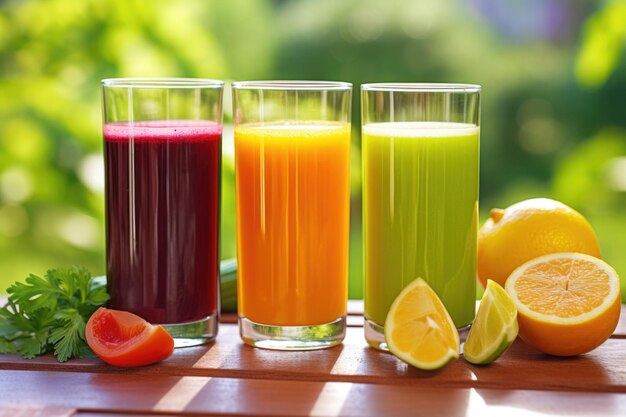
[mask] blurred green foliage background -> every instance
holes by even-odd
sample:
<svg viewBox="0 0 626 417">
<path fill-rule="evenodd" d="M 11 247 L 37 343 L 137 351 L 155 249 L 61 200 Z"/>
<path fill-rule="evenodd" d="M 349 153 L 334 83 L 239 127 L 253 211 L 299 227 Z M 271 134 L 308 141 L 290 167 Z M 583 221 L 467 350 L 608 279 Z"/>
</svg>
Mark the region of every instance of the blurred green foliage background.
<svg viewBox="0 0 626 417">
<path fill-rule="evenodd" d="M 385 81 L 478 83 L 483 85 L 481 185 L 482 218 L 494 206 L 502 207 L 526 198 L 541 196 L 557 198 L 586 215 L 599 235 L 605 258 L 626 278 L 626 62 L 624 55 L 626 36 L 626 2 L 622 0 L 591 2 L 580 0 L 342 0 L 231 0 L 227 1 L 157 0 L 150 2 L 138 0 L 0 0 L 0 290 L 30 272 L 41 273 L 52 266 L 85 265 L 97 274 L 104 273 L 103 179 L 99 80 L 110 77 L 176 76 L 227 79 L 321 79 L 349 81 L 355 84 L 350 284 L 350 297 L 360 297 L 362 289 L 360 172 L 358 87 L 362 82 Z M 232 127 L 225 126 L 222 255 L 227 258 L 235 255 Z M 230 122 L 230 93 L 226 93 L 226 123 Z"/>
</svg>

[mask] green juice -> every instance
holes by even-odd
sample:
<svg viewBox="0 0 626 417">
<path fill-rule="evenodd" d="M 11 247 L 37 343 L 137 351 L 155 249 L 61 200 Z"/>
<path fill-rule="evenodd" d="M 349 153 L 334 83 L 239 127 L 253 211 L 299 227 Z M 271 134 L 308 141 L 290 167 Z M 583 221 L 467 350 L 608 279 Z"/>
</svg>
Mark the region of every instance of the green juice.
<svg viewBox="0 0 626 417">
<path fill-rule="evenodd" d="M 469 124 L 429 122 L 396 122 L 392 123 L 374 123 L 363 126 L 363 164 L 365 317 L 383 327 L 391 303 L 405 286 L 418 277 L 424 278 L 440 297 L 458 328 L 469 325 L 475 317 L 476 260 L 478 217 L 479 127 Z"/>
</svg>

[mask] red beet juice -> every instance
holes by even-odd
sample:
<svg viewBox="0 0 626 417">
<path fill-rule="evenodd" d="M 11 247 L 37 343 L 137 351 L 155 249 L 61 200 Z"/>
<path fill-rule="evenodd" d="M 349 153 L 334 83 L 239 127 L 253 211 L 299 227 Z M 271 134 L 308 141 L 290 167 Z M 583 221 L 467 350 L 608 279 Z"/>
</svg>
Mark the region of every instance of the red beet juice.
<svg viewBox="0 0 626 417">
<path fill-rule="evenodd" d="M 203 319 L 217 312 L 218 304 L 220 160 L 221 125 L 212 122 L 192 121 L 152 121 L 131 124 L 123 123 L 109 123 L 104 126 L 106 189 L 106 215 L 107 271 L 111 308 L 130 311 L 153 323 L 168 324 L 189 322 Z"/>
</svg>

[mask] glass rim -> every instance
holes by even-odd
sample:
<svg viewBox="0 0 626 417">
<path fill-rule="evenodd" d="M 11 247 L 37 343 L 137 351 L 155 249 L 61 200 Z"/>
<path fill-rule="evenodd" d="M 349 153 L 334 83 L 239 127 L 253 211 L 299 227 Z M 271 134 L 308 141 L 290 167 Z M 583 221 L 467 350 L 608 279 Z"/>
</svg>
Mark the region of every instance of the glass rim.
<svg viewBox="0 0 626 417">
<path fill-rule="evenodd" d="M 238 90 L 247 90 L 292 91 L 306 90 L 307 91 L 351 91 L 353 87 L 352 83 L 339 81 L 327 81 L 305 80 L 255 80 L 253 81 L 237 81 L 232 83 L 232 88 Z"/>
<path fill-rule="evenodd" d="M 391 82 L 389 83 L 367 83 L 361 85 L 361 91 L 388 92 L 404 92 L 423 93 L 427 92 L 440 93 L 450 92 L 457 93 L 475 93 L 481 91 L 481 85 L 475 84 L 449 83 L 415 83 Z"/>
<path fill-rule="evenodd" d="M 100 80 L 103 87 L 114 88 L 223 88 L 224 82 L 220 80 L 197 78 L 187 78 L 168 77 L 164 78 L 108 78 Z"/>
</svg>

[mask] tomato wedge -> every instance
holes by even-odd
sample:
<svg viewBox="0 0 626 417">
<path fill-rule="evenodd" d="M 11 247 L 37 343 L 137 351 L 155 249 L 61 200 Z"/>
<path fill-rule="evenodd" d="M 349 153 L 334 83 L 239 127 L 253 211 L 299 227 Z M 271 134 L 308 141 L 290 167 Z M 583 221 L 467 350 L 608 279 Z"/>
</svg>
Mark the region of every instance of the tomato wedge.
<svg viewBox="0 0 626 417">
<path fill-rule="evenodd" d="M 109 309 L 101 307 L 89 318 L 85 332 L 86 340 L 91 349 L 104 361 L 112 365 L 122 367 L 136 367 L 155 363 L 164 360 L 172 354 L 174 347 L 174 340 L 161 325 L 152 325 L 138 316 L 129 312 Z"/>
</svg>

